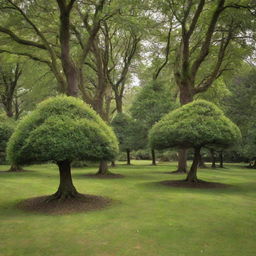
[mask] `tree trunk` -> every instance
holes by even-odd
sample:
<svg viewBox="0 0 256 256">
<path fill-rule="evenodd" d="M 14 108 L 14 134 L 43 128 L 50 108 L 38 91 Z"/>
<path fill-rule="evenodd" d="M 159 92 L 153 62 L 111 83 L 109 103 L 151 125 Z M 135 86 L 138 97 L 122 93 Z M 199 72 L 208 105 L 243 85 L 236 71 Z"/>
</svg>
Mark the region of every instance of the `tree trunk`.
<svg viewBox="0 0 256 256">
<path fill-rule="evenodd" d="M 115 95 L 116 107 L 117 113 L 122 113 L 123 111 L 123 107 L 122 96 L 117 95 L 117 92 Z"/>
<path fill-rule="evenodd" d="M 152 165 L 156 166 L 156 162 L 155 151 L 154 149 L 151 149 L 152 161 Z"/>
<path fill-rule="evenodd" d="M 186 181 L 190 183 L 194 183 L 198 182 L 197 175 L 197 169 L 200 157 L 200 148 L 195 148 L 194 155 L 194 157 L 192 165 L 186 179 Z"/>
<path fill-rule="evenodd" d="M 182 106 L 193 101 L 193 95 L 191 91 L 190 87 L 187 83 L 187 85 L 179 85 L 180 93 L 180 103 Z M 187 150 L 185 149 L 181 149 L 178 153 L 178 168 L 176 172 L 179 173 L 186 173 L 187 171 Z"/>
<path fill-rule="evenodd" d="M 108 162 L 103 160 L 101 162 L 100 160 L 99 168 L 97 174 L 98 175 L 106 175 L 110 173 L 109 169 L 108 168 Z"/>
<path fill-rule="evenodd" d="M 18 165 L 14 164 L 13 163 L 8 171 L 11 172 L 23 172 L 24 171 L 22 167 Z"/>
<path fill-rule="evenodd" d="M 130 150 L 128 149 L 126 150 L 127 156 L 127 165 L 131 165 L 130 156 Z"/>
<path fill-rule="evenodd" d="M 174 172 L 178 173 L 186 173 L 187 171 L 187 150 L 185 149 L 181 149 L 180 151 L 179 149 L 178 156 L 178 167 L 177 171 Z"/>
<path fill-rule="evenodd" d="M 116 167 L 115 161 L 111 161 L 111 167 Z"/>
<path fill-rule="evenodd" d="M 224 168 L 223 161 L 223 153 L 222 150 L 219 154 L 220 162 L 220 166 L 218 167 L 223 168 Z"/>
<path fill-rule="evenodd" d="M 64 73 L 66 78 L 67 84 L 67 86 L 66 91 L 67 95 L 76 97 L 78 96 L 78 92 L 79 78 L 80 78 L 79 73 L 72 59 L 70 52 L 70 15 L 73 4 L 66 5 L 64 1 L 57 0 L 58 3 L 60 12 L 60 19 L 59 36 L 61 51 L 61 61 Z"/>
<path fill-rule="evenodd" d="M 207 166 L 206 166 L 201 154 L 200 153 L 199 161 L 198 168 L 207 168 Z"/>
<path fill-rule="evenodd" d="M 57 163 L 57 164 L 59 168 L 60 181 L 58 189 L 56 193 L 51 196 L 46 200 L 49 201 L 54 200 L 58 200 L 62 201 L 67 199 L 71 199 L 78 198 L 80 195 L 77 191 L 73 184 L 72 180 L 71 171 L 71 165 L 70 161 L 66 160 L 58 162 Z"/>
<path fill-rule="evenodd" d="M 210 151 L 212 160 L 212 165 L 211 166 L 212 168 L 216 168 L 216 161 L 215 156 L 215 152 L 212 148 Z"/>
</svg>

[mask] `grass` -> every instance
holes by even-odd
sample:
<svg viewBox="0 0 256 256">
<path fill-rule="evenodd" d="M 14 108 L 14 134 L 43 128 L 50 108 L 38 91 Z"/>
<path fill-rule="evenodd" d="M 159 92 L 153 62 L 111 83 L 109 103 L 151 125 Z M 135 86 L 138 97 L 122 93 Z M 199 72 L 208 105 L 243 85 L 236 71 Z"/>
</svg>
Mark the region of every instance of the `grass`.
<svg viewBox="0 0 256 256">
<path fill-rule="evenodd" d="M 163 173 L 175 169 L 176 164 L 162 164 L 155 167 L 149 165 L 148 161 L 133 161 L 133 166 L 120 165 L 112 170 L 116 173 L 124 174 L 126 178 L 105 180 L 85 177 L 81 174 L 97 171 L 97 166 L 80 169 L 73 169 L 74 182 L 79 192 L 84 193 L 106 196 L 116 200 L 113 205 L 100 211 L 59 216 L 55 216 L 24 212 L 16 208 L 16 204 L 22 199 L 54 193 L 58 184 L 58 175 L 57 168 L 53 165 L 36 165 L 25 168 L 34 171 L 23 173 L 6 173 L 0 172 L 0 256 L 117 256 L 196 256 L 200 255 L 215 256 L 254 256 L 256 252 L 256 171 L 247 169 L 237 165 L 229 165 L 224 169 L 204 169 L 199 171 L 199 178 L 208 181 L 218 182 L 233 185 L 227 188 L 201 189 L 166 187 L 155 182 L 170 179 L 181 179 L 183 175 L 171 175 Z M 6 170 L 8 166 L 0 166 L 0 171 Z"/>
</svg>

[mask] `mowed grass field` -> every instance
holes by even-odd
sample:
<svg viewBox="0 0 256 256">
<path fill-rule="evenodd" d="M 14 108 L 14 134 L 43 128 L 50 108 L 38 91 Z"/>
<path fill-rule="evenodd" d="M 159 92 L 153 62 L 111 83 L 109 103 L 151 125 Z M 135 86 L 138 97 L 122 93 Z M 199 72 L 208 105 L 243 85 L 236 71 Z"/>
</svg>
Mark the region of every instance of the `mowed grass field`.
<svg viewBox="0 0 256 256">
<path fill-rule="evenodd" d="M 256 256 L 256 170 L 248 170 L 241 165 L 227 164 L 225 169 L 199 169 L 199 178 L 208 181 L 224 183 L 232 186 L 224 188 L 211 188 L 200 189 L 162 186 L 158 181 L 183 179 L 184 175 L 170 175 L 165 172 L 175 170 L 176 163 L 170 163 L 160 164 L 156 167 L 150 166 L 150 161 L 133 161 L 133 166 L 127 166 L 121 163 L 111 171 L 125 175 L 123 179 L 100 179 L 87 177 L 82 174 L 96 172 L 97 167 L 73 168 L 73 175 L 74 183 L 79 192 L 104 196 L 114 200 L 112 205 L 102 210 L 90 212 L 56 216 L 37 213 L 30 213 L 17 209 L 16 204 L 24 199 L 53 193 L 57 190 L 58 182 L 58 172 L 55 165 L 37 165 L 25 168 L 32 172 L 16 173 L 4 173 L 8 166 L 0 166 L 0 256 L 7 256 L 138 256 L 197 256 L 201 255 L 214 256 Z"/>
</svg>

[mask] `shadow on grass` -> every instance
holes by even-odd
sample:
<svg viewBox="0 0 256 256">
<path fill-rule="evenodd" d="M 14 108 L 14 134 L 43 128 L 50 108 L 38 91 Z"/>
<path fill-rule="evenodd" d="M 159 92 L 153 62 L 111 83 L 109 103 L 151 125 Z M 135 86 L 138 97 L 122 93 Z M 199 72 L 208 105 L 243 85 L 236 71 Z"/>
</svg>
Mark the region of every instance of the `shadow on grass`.
<svg viewBox="0 0 256 256">
<path fill-rule="evenodd" d="M 148 188 L 155 189 L 160 190 L 158 189 L 164 190 L 168 190 L 168 188 L 178 188 L 178 189 L 186 191 L 186 192 L 191 191 L 204 191 L 204 193 L 207 191 L 219 191 L 221 192 L 226 191 L 231 192 L 235 192 L 241 190 L 236 186 L 234 185 L 215 182 L 203 181 L 201 180 L 197 183 L 189 183 L 184 181 L 186 180 L 164 180 L 162 181 L 143 183 L 138 184 L 139 186 L 143 186 Z"/>
<path fill-rule="evenodd" d="M 121 174 L 113 173 L 111 173 L 103 175 L 95 173 L 84 173 L 74 174 L 74 172 L 72 176 L 78 178 L 85 178 L 100 179 L 104 179 L 102 180 L 109 179 L 120 179 L 125 178 L 125 176 Z"/>
</svg>

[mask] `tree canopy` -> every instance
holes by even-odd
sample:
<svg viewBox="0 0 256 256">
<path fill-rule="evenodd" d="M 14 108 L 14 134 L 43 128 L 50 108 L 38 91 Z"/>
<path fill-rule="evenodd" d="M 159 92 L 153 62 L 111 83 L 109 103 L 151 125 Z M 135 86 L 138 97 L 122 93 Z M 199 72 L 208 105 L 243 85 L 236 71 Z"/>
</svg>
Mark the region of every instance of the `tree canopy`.
<svg viewBox="0 0 256 256">
<path fill-rule="evenodd" d="M 50 161 L 59 161 L 68 160 L 70 161 L 80 159 L 104 159 L 108 160 L 114 158 L 118 150 L 117 140 L 113 132 L 90 107 L 80 100 L 71 97 L 59 96 L 58 97 L 49 99 L 39 104 L 35 111 L 25 117 L 19 124 L 8 144 L 8 157 L 10 161 L 21 164 L 26 163 Z"/>
<path fill-rule="evenodd" d="M 175 147 L 181 148 L 194 147 L 201 147 L 213 145 L 225 148 L 236 143 L 237 139 L 241 136 L 239 128 L 230 120 L 224 116 L 224 113 L 212 103 L 202 100 L 198 100 L 186 105 L 171 112 L 165 116 L 154 126 L 150 132 L 150 141 L 152 146 L 159 149 Z"/>
</svg>

